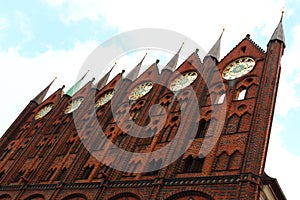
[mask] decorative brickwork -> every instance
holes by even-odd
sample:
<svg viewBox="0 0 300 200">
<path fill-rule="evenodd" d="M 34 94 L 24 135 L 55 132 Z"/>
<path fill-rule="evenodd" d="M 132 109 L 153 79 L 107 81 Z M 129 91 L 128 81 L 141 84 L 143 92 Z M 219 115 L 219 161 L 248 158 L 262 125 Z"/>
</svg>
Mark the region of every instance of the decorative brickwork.
<svg viewBox="0 0 300 200">
<path fill-rule="evenodd" d="M 105 74 L 105 81 L 95 85 L 90 81 L 71 97 L 63 93 L 63 87 L 41 102 L 31 101 L 3 136 L 0 142 L 0 200 L 16 199 L 35 200 L 51 199 L 76 200 L 98 199 L 121 200 L 164 199 L 193 200 L 250 199 L 257 200 L 263 196 L 263 186 L 266 182 L 276 188 L 274 196 L 284 197 L 273 180 L 265 175 L 264 168 L 271 127 L 280 72 L 280 59 L 283 54 L 285 43 L 277 38 L 270 40 L 266 53 L 247 36 L 220 61 L 216 61 L 219 54 L 219 40 L 216 44 L 212 55 L 208 55 L 201 61 L 195 51 L 175 70 L 174 65 L 179 57 L 172 58 L 172 68 L 165 68 L 160 72 L 156 62 L 138 77 L 124 78 L 123 72 L 114 77 L 109 83 L 105 84 L 109 75 Z M 162 166 L 163 160 L 155 157 L 146 158 L 146 162 L 157 168 L 157 170 L 143 173 L 135 173 L 135 169 L 147 169 L 147 164 L 129 157 L 122 158 L 120 164 L 128 168 L 128 173 L 113 169 L 97 160 L 86 148 L 87 147 L 94 153 L 108 154 L 111 148 L 103 142 L 104 136 L 99 133 L 101 127 L 108 139 L 118 147 L 133 152 L 152 152 L 166 146 L 179 134 L 180 126 L 184 120 L 185 124 L 183 131 L 195 133 L 195 138 L 184 138 L 192 143 L 184 154 L 167 166 Z M 201 72 L 191 84 L 192 88 L 183 88 L 175 92 L 156 84 L 143 96 L 128 103 L 123 97 L 128 95 L 137 86 L 147 81 L 160 82 L 168 85 L 178 77 L 178 73 L 184 74 L 192 71 Z M 254 69 L 242 77 L 232 80 L 218 79 L 227 65 L 236 59 L 248 56 L 256 62 Z M 199 151 L 206 138 L 214 138 L 220 128 L 221 134 L 210 152 L 199 157 Z M 134 137 L 128 134 L 132 129 L 132 123 L 123 119 L 129 110 L 130 120 L 143 127 L 134 131 L 151 136 L 146 138 Z M 112 108 L 110 103 L 98 103 L 99 107 L 90 106 L 106 94 L 113 95 L 111 100 L 119 106 Z M 196 115 L 190 107 L 190 100 L 194 91 L 198 102 L 200 115 Z M 79 98 L 84 98 L 77 110 L 72 113 L 66 112 L 66 108 Z M 220 118 L 212 116 L 212 112 L 225 112 L 226 116 L 224 127 L 220 127 Z M 42 117 L 35 117 L 39 111 L 47 105 L 53 106 L 47 114 L 40 113 Z M 175 151 L 169 150 L 165 159 L 171 159 L 177 155 Z M 105 157 L 107 163 L 113 162 L 119 155 Z M 166 116 L 166 122 L 160 130 L 162 116 Z M 182 116 L 182 109 L 188 110 L 189 116 Z M 75 123 L 73 114 L 81 116 Z M 122 92 L 111 92 L 119 86 Z M 217 65 L 217 70 L 210 70 L 212 65 Z M 151 111 L 153 104 L 161 106 Z M 226 110 L 219 110 L 226 103 Z M 203 76 L 208 76 L 205 82 Z M 91 117 L 96 114 L 96 120 Z"/>
</svg>

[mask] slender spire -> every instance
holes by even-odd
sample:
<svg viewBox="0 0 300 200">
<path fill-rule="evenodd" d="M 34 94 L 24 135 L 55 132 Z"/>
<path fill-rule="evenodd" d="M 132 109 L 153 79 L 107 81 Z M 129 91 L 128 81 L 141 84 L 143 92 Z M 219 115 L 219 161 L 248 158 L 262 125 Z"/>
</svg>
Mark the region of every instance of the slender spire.
<svg viewBox="0 0 300 200">
<path fill-rule="evenodd" d="M 58 77 L 55 77 L 48 86 L 37 95 L 32 101 L 37 102 L 35 103 L 40 104 L 42 102 L 46 95 L 49 89 L 53 83 L 57 78 Z"/>
<path fill-rule="evenodd" d="M 219 38 L 211 49 L 206 56 L 210 56 L 216 59 L 217 60 L 219 60 L 220 54 L 221 39 L 225 29 L 223 29 L 221 34 Z"/>
<path fill-rule="evenodd" d="M 102 89 L 106 84 L 109 78 L 111 72 L 114 68 L 116 66 L 117 62 L 115 62 L 115 63 L 109 71 L 98 81 L 97 86 L 98 89 Z"/>
<path fill-rule="evenodd" d="M 168 69 L 172 71 L 174 71 L 176 69 L 178 61 L 179 55 L 184 44 L 184 42 L 182 42 L 182 44 L 178 51 L 177 52 L 171 59 L 168 63 L 164 68 L 164 69 Z"/>
<path fill-rule="evenodd" d="M 68 95 L 72 97 L 80 88 L 82 81 L 85 77 L 89 71 L 89 69 L 82 77 L 82 78 L 75 83 L 66 93 Z"/>
<path fill-rule="evenodd" d="M 136 67 L 132 69 L 126 77 L 126 79 L 128 79 L 132 81 L 133 81 L 137 78 L 140 71 L 140 70 L 142 63 L 144 60 L 147 54 L 147 52 L 144 57 L 142 59 L 136 66 Z"/>
<path fill-rule="evenodd" d="M 282 13 L 279 23 L 274 32 L 270 40 L 270 41 L 274 41 L 277 40 L 283 42 L 283 43 L 285 47 L 285 39 L 283 27 L 282 23 L 284 12 L 283 10 Z"/>
</svg>

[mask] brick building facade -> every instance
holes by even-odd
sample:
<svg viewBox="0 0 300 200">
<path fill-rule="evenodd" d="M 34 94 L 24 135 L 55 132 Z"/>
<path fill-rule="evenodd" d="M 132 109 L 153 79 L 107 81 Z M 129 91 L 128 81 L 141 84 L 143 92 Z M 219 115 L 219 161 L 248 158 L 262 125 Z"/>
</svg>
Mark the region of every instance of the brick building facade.
<svg viewBox="0 0 300 200">
<path fill-rule="evenodd" d="M 64 94 L 64 86 L 43 100 L 51 84 L 38 94 L 26 107 L 1 138 L 0 145 L 0 200 L 17 199 L 35 200 L 50 199 L 107 199 L 111 200 L 174 199 L 182 200 L 259 199 L 286 199 L 276 180 L 265 174 L 264 169 L 280 73 L 280 61 L 284 51 L 285 43 L 281 19 L 267 46 L 267 51 L 262 50 L 248 35 L 219 62 L 220 46 L 220 38 L 201 62 L 196 50 L 176 69 L 180 49 L 163 69 L 159 70 L 156 62 L 138 76 L 142 61 L 125 77 L 123 72 L 118 74 L 107 83 L 110 71 L 94 85 L 94 79 L 77 90 L 80 80 Z M 179 134 L 186 134 L 170 147 L 165 154 L 154 156 L 145 156 L 141 161 L 130 154 L 122 154 L 115 149 L 123 149 L 133 153 L 151 153 L 167 147 Z M 129 134 L 133 131 L 150 137 L 135 137 Z M 189 142 L 190 146 L 180 155 L 184 142 Z M 100 154 L 104 156 L 105 163 L 98 161 L 95 157 Z M 124 171 L 110 167 L 115 161 Z M 193 102 L 197 102 L 198 110 L 192 109 Z M 110 142 L 105 142 L 101 129 Z M 163 116 L 166 122 L 159 128 Z M 133 129 L 132 121 L 140 126 Z M 156 166 L 155 170 L 147 170 L 150 166 Z M 159 105 L 156 109 L 151 109 L 154 104 Z M 215 144 L 209 148 L 210 141 Z M 209 152 L 201 154 L 208 148 Z M 110 101 L 117 106 L 112 107 Z"/>
</svg>

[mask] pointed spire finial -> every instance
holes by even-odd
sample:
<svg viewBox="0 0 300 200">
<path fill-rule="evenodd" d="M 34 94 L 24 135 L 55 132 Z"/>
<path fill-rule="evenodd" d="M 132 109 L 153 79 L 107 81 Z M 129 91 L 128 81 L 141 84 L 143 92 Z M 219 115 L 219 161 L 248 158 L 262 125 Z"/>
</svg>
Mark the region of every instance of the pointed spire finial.
<svg viewBox="0 0 300 200">
<path fill-rule="evenodd" d="M 90 70 L 88 70 L 82 77 L 80 80 L 82 81 L 86 76 Z"/>
<path fill-rule="evenodd" d="M 37 102 L 35 103 L 40 104 L 43 100 L 47 94 L 47 93 L 49 89 L 53 83 L 57 78 L 58 77 L 55 77 L 46 88 L 39 93 L 32 101 Z"/>
<path fill-rule="evenodd" d="M 174 71 L 176 68 L 178 63 L 179 55 L 181 51 L 184 44 L 184 43 L 183 41 L 179 49 L 176 53 L 171 59 L 168 63 L 164 68 L 164 69 L 168 69 L 172 71 Z"/>
<path fill-rule="evenodd" d="M 132 81 L 133 81 L 137 78 L 140 71 L 141 66 L 144 60 L 147 55 L 147 51 L 146 53 L 142 59 L 136 66 L 136 67 L 132 69 L 126 77 L 126 79 L 128 79 Z"/>
<path fill-rule="evenodd" d="M 88 74 L 89 70 L 82 76 L 82 78 L 75 83 L 75 84 L 65 93 L 71 97 L 80 89 L 81 84 L 83 80 L 86 76 Z"/>
<path fill-rule="evenodd" d="M 215 58 L 217 60 L 219 60 L 220 54 L 221 39 L 225 30 L 225 28 L 223 28 L 221 34 L 218 39 L 214 45 L 210 50 L 206 56 L 206 57 L 209 56 Z"/>
<path fill-rule="evenodd" d="M 282 22 L 284 13 L 284 8 L 283 8 L 280 20 L 280 22 Z"/>
<path fill-rule="evenodd" d="M 278 41 L 282 42 L 285 48 L 285 39 L 283 27 L 282 23 L 283 19 L 284 11 L 282 11 L 281 17 L 279 23 L 276 28 L 269 42 L 277 40 Z"/>
<path fill-rule="evenodd" d="M 110 74 L 116 65 L 117 63 L 117 61 L 116 61 L 109 71 L 98 81 L 97 86 L 97 87 L 99 90 L 103 88 L 106 84 L 109 78 Z"/>
</svg>

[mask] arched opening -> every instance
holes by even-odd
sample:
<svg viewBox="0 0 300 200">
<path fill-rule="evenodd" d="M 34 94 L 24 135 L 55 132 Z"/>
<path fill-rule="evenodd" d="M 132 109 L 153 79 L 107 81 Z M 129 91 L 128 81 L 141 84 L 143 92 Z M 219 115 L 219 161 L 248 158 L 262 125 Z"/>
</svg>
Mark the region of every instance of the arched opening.
<svg viewBox="0 0 300 200">
<path fill-rule="evenodd" d="M 8 194 L 3 194 L 5 195 L 0 195 L 0 200 L 11 200 L 11 196 Z"/>
<path fill-rule="evenodd" d="M 40 194 L 36 194 L 32 195 L 28 197 L 25 199 L 23 200 L 45 200 L 44 196 Z"/>
<path fill-rule="evenodd" d="M 201 119 L 198 125 L 198 128 L 197 133 L 195 137 L 196 138 L 202 138 L 204 137 L 206 133 L 208 128 L 209 122 L 205 121 L 207 120 Z"/>
<path fill-rule="evenodd" d="M 19 171 L 17 175 L 15 177 L 13 181 L 14 182 L 18 182 L 25 173 L 24 169 L 23 171 Z"/>
<path fill-rule="evenodd" d="M 168 125 L 168 126 L 164 128 L 164 130 L 161 134 L 159 141 L 160 143 L 169 142 L 170 142 L 175 135 L 176 133 L 177 127 L 178 129 L 177 124 L 173 124 L 172 126 Z"/>
<path fill-rule="evenodd" d="M 68 195 L 68 196 L 63 198 L 62 200 L 87 200 L 87 198 L 84 194 L 76 193 L 78 194 L 74 194 Z"/>
<path fill-rule="evenodd" d="M 127 136 L 127 134 L 121 134 L 116 138 L 115 145 L 118 145 L 116 146 L 120 147 L 123 141 Z"/>
<path fill-rule="evenodd" d="M 159 171 L 162 164 L 162 160 L 161 158 L 158 160 L 154 160 L 156 159 L 151 160 L 149 166 L 148 170 L 149 170 L 156 169 L 152 171 L 150 171 L 144 174 L 145 175 L 157 175 Z"/>
<path fill-rule="evenodd" d="M 0 173 L 0 179 L 4 176 L 5 172 L 3 169 Z"/>
<path fill-rule="evenodd" d="M 203 192 L 197 191 L 183 191 L 185 192 L 181 192 L 173 195 L 165 199 L 168 200 L 214 200 L 211 196 Z"/>
<path fill-rule="evenodd" d="M 237 149 L 230 157 L 228 167 L 229 170 L 233 170 L 240 169 L 242 162 L 242 155 Z"/>
<path fill-rule="evenodd" d="M 63 168 L 62 168 L 60 172 L 56 178 L 55 179 L 56 181 L 60 181 L 64 179 L 67 173 L 67 168 L 65 167 Z"/>
<path fill-rule="evenodd" d="M 223 91 L 222 91 L 220 92 L 219 92 L 215 100 L 215 104 L 222 104 L 224 102 L 226 95 L 227 94 Z"/>
<path fill-rule="evenodd" d="M 118 194 L 113 197 L 109 198 L 109 200 L 140 200 L 139 196 L 133 193 L 120 193 L 122 194 Z"/>
<path fill-rule="evenodd" d="M 0 158 L 0 161 L 3 161 L 6 156 L 10 153 L 11 149 L 5 149 Z"/>
<path fill-rule="evenodd" d="M 44 181 L 49 181 L 52 177 L 54 174 L 56 170 L 56 168 L 51 168 L 50 171 L 49 169 L 47 173 Z"/>
<path fill-rule="evenodd" d="M 225 151 L 221 153 L 216 159 L 215 167 L 215 171 L 218 171 L 227 170 L 228 165 L 229 161 L 229 154 L 228 156 L 227 151 L 226 153 Z"/>
<path fill-rule="evenodd" d="M 244 87 L 241 87 L 238 91 L 237 96 L 237 100 L 244 100 L 246 96 L 246 91 L 248 90 Z"/>
<path fill-rule="evenodd" d="M 81 176 L 81 179 L 88 179 L 91 173 L 95 166 L 93 165 L 91 166 L 87 166 L 85 167 Z"/>
<path fill-rule="evenodd" d="M 188 157 L 183 160 L 184 165 L 183 163 L 182 173 L 188 173 L 201 172 L 204 164 L 205 158 L 205 157 L 200 156 L 199 158 L 198 156 L 194 158 L 190 155 Z"/>
</svg>

